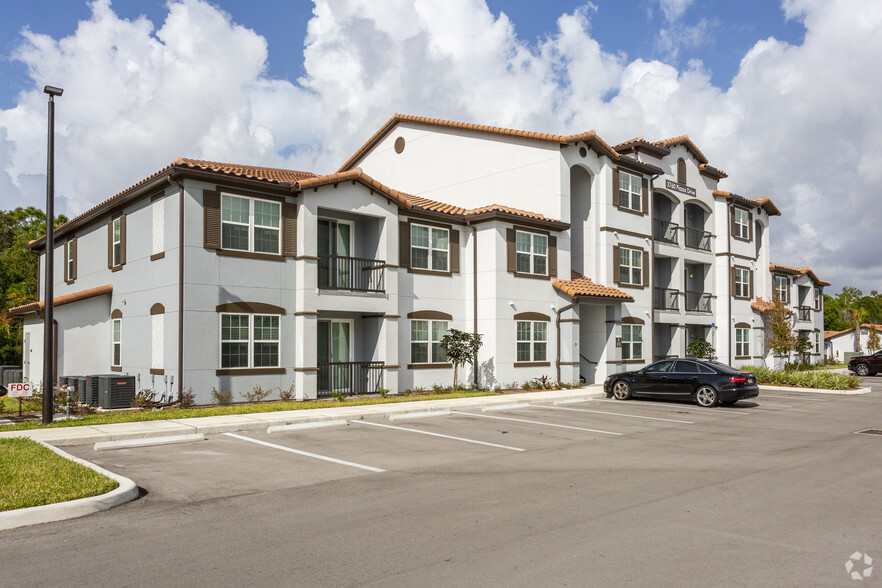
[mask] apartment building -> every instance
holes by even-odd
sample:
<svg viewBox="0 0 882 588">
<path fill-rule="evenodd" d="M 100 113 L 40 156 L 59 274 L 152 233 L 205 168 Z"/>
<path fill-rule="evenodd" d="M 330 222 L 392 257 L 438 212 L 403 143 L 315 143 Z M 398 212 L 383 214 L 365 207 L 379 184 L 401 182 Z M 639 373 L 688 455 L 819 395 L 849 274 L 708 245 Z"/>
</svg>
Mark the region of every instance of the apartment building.
<svg viewBox="0 0 882 588">
<path fill-rule="evenodd" d="M 509 385 L 544 376 L 566 382 L 600 382 L 609 373 L 640 367 L 658 358 L 684 355 L 692 337 L 706 337 L 720 359 L 734 365 L 766 361 L 761 303 L 774 293 L 768 250 L 770 217 L 781 214 L 769 198 L 751 198 L 717 190 L 726 173 L 712 166 L 687 136 L 651 143 L 640 138 L 612 147 L 593 132 L 563 136 L 395 115 L 333 175 L 181 159 L 68 222 L 56 231 L 56 275 L 57 374 L 125 373 L 138 376 L 140 387 L 163 393 L 192 388 L 198 403 L 209 403 L 211 389 L 244 392 L 255 386 L 287 389 L 293 382 L 298 400 L 345 392 L 398 391 L 452 381 L 452 369 L 438 343 L 449 327 L 482 334 L 484 343 L 465 380 L 479 386 Z M 43 373 L 41 301 L 12 310 L 25 317 L 25 376 L 37 382 Z M 801 305 L 804 280 L 821 282 L 810 272 L 786 274 Z M 45 238 L 31 243 L 44 260 Z"/>
</svg>

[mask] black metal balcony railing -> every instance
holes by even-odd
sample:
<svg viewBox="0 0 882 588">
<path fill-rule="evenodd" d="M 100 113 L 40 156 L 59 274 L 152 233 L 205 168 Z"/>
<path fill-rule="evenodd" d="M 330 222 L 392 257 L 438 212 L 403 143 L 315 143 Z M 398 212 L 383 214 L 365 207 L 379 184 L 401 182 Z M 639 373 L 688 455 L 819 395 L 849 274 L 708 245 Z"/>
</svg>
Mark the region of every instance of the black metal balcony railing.
<svg viewBox="0 0 882 588">
<path fill-rule="evenodd" d="M 702 230 L 688 227 L 684 227 L 685 239 L 685 246 L 688 248 L 709 251 L 711 250 L 711 241 L 712 233 Z"/>
<path fill-rule="evenodd" d="M 327 255 L 319 255 L 318 272 L 318 287 L 324 289 L 333 289 L 366 292 L 384 292 L 384 275 L 385 261 L 379 260 Z"/>
<path fill-rule="evenodd" d="M 798 317 L 800 321 L 811 321 L 811 307 L 805 306 L 798 306 Z"/>
<path fill-rule="evenodd" d="M 655 219 L 654 224 L 654 238 L 659 241 L 671 244 L 678 244 L 678 233 L 679 225 L 671 222 Z"/>
<path fill-rule="evenodd" d="M 382 371 L 384 363 L 380 361 L 371 362 L 318 362 L 318 376 L 317 397 L 328 397 L 334 392 L 350 395 L 361 394 L 373 394 L 379 391 L 382 381 Z"/>
<path fill-rule="evenodd" d="M 712 297 L 711 293 L 687 291 L 686 294 L 686 312 L 710 313 L 712 312 L 711 303 Z"/>
<path fill-rule="evenodd" d="M 678 290 L 656 287 L 655 290 L 655 308 L 658 310 L 679 310 L 679 299 L 680 293 Z"/>
</svg>

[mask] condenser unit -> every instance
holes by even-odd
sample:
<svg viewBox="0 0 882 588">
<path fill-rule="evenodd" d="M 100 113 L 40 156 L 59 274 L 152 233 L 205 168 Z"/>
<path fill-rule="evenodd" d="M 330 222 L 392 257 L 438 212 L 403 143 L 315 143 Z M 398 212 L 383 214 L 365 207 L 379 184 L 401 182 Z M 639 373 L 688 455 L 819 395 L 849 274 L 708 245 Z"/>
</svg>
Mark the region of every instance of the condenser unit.
<svg viewBox="0 0 882 588">
<path fill-rule="evenodd" d="M 134 376 L 98 376 L 98 405 L 104 409 L 118 409 L 131 407 L 132 401 L 135 395 L 136 380 Z"/>
</svg>

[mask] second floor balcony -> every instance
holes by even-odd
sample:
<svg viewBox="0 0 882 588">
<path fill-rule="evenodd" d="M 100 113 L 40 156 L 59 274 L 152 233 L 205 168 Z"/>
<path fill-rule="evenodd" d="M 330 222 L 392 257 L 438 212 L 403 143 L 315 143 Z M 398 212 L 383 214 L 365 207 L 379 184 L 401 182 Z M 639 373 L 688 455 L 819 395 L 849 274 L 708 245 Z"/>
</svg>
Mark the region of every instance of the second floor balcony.
<svg viewBox="0 0 882 588">
<path fill-rule="evenodd" d="M 711 243 L 712 235 L 710 232 L 689 227 L 684 227 L 685 246 L 688 248 L 711 252 Z"/>
<path fill-rule="evenodd" d="M 679 242 L 678 238 L 679 226 L 678 224 L 671 222 L 655 219 L 654 224 L 654 237 L 657 241 L 670 244 L 677 245 Z"/>
<path fill-rule="evenodd" d="M 680 291 L 675 289 L 656 287 L 654 291 L 655 295 L 655 310 L 678 311 L 680 307 L 679 303 Z"/>
<path fill-rule="evenodd" d="M 685 292 L 686 302 L 686 312 L 703 313 L 712 313 L 712 300 L 713 296 L 709 293 L 705 292 L 687 291 Z"/>
<path fill-rule="evenodd" d="M 801 321 L 807 321 L 807 322 L 812 320 L 811 314 L 812 308 L 808 306 L 800 306 L 797 308 L 798 320 Z"/>
<path fill-rule="evenodd" d="M 373 292 L 380 293 L 384 292 L 385 261 L 379 260 L 332 255 L 320 254 L 318 264 L 318 285 L 319 289 L 344 290 L 356 292 Z"/>
</svg>

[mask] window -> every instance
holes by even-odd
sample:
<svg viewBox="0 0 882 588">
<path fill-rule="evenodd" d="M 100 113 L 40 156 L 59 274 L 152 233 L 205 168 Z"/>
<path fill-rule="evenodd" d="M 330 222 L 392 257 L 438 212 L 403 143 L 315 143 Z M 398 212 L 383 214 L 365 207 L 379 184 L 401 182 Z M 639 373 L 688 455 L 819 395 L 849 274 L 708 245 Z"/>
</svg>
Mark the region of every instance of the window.
<svg viewBox="0 0 882 588">
<path fill-rule="evenodd" d="M 121 366 L 121 319 L 112 319 L 112 360 L 111 365 L 115 367 Z"/>
<path fill-rule="evenodd" d="M 517 336 L 516 362 L 547 362 L 547 323 L 540 321 L 517 321 L 516 326 Z"/>
<path fill-rule="evenodd" d="M 537 234 L 520 231 L 516 231 L 516 269 L 517 273 L 525 273 L 541 275 L 547 275 L 548 239 L 546 235 Z"/>
<path fill-rule="evenodd" d="M 112 220 L 109 227 L 109 254 L 108 265 L 111 269 L 120 268 L 125 262 L 125 217 L 121 216 Z"/>
<path fill-rule="evenodd" d="M 646 373 L 659 373 L 668 372 L 672 371 L 672 367 L 674 363 L 674 360 L 663 360 L 651 365 L 646 368 Z"/>
<path fill-rule="evenodd" d="M 246 368 L 279 367 L 279 344 L 280 338 L 279 315 L 221 314 L 221 362 L 221 368 Z"/>
<path fill-rule="evenodd" d="M 821 288 L 814 288 L 814 311 L 821 311 Z"/>
<path fill-rule="evenodd" d="M 411 229 L 411 268 L 438 271 L 448 271 L 449 266 L 448 262 L 449 254 L 450 233 L 448 229 L 412 224 Z"/>
<path fill-rule="evenodd" d="M 746 268 L 734 267 L 734 295 L 738 298 L 750 298 L 750 277 L 749 270 Z"/>
<path fill-rule="evenodd" d="M 642 359 L 642 325 L 630 325 L 626 324 L 621 326 L 621 338 L 622 360 L 631 360 Z"/>
<path fill-rule="evenodd" d="M 157 198 L 151 201 L 152 217 L 152 237 L 151 260 L 158 258 L 158 255 L 164 252 L 165 232 L 164 221 L 165 198 Z"/>
<path fill-rule="evenodd" d="M 750 354 L 750 328 L 735 328 L 735 353 L 736 357 L 748 357 Z"/>
<path fill-rule="evenodd" d="M 750 239 L 750 216 L 748 211 L 744 209 L 735 207 L 734 210 L 734 222 L 733 226 L 734 236 L 741 239 L 748 240 Z"/>
<path fill-rule="evenodd" d="M 70 284 L 76 279 L 77 275 L 76 250 L 76 238 L 72 238 L 65 243 L 64 250 L 65 259 L 64 274 L 64 279 L 66 283 Z"/>
<path fill-rule="evenodd" d="M 679 158 L 677 162 L 677 182 L 681 184 L 687 184 L 687 173 L 686 164 L 683 158 Z"/>
<path fill-rule="evenodd" d="M 618 169 L 619 187 L 618 185 L 619 195 L 619 206 L 636 211 L 642 211 L 642 177 Z"/>
<path fill-rule="evenodd" d="M 224 193 L 221 197 L 221 248 L 259 253 L 280 254 L 281 230 L 281 203 L 233 195 Z"/>
<path fill-rule="evenodd" d="M 448 321 L 436 320 L 412 320 L 411 325 L 411 363 L 447 363 L 447 358 L 440 342 L 448 330 Z"/>
<path fill-rule="evenodd" d="M 620 283 L 624 284 L 639 285 L 643 284 L 642 276 L 643 250 L 632 249 L 621 247 L 619 250 L 619 274 L 618 279 Z"/>
<path fill-rule="evenodd" d="M 813 350 L 815 354 L 819 354 L 820 352 L 820 332 L 816 331 L 815 333 L 814 331 L 814 341 Z"/>
<path fill-rule="evenodd" d="M 788 303 L 789 281 L 786 277 L 781 276 L 774 276 L 775 288 L 775 294 L 779 300 L 783 303 Z"/>
</svg>

